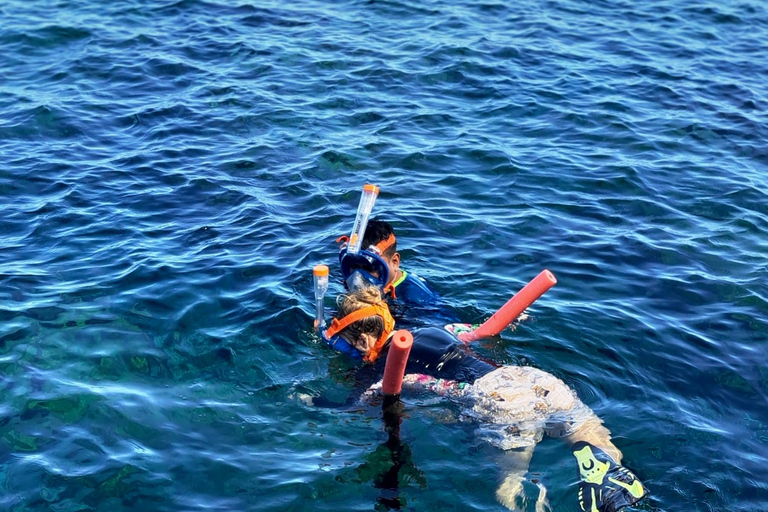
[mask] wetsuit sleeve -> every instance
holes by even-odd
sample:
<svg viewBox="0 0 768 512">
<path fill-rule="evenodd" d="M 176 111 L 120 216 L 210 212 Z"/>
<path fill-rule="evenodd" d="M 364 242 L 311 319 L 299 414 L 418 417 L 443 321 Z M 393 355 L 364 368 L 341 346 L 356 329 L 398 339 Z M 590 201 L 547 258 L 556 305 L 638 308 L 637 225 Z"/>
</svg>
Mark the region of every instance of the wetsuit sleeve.
<svg viewBox="0 0 768 512">
<path fill-rule="evenodd" d="M 407 271 L 404 280 L 395 287 L 396 300 L 390 302 L 390 309 L 399 326 L 406 328 L 419 325 L 440 325 L 459 322 L 459 318 L 443 303 L 439 294 L 430 287 L 425 280 Z"/>
<path fill-rule="evenodd" d="M 425 280 L 411 273 L 406 273 L 405 279 L 395 288 L 395 292 L 399 300 L 401 300 L 411 305 L 424 306 L 436 304 L 439 300 L 438 294 L 427 284 Z"/>
</svg>

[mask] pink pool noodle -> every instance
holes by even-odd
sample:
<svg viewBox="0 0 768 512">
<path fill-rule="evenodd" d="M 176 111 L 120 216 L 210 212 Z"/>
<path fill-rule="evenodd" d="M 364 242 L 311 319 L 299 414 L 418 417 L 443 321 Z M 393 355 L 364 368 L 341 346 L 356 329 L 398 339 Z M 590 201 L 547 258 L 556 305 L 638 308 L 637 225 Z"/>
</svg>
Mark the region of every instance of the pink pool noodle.
<svg viewBox="0 0 768 512">
<path fill-rule="evenodd" d="M 555 277 L 550 271 L 545 269 L 540 273 L 520 291 L 516 294 L 484 323 L 477 329 L 471 332 L 463 333 L 457 337 L 467 343 L 481 338 L 493 336 L 498 334 L 513 321 L 527 308 L 550 288 L 555 285 L 557 281 Z"/>
<path fill-rule="evenodd" d="M 394 333 L 387 356 L 382 384 L 382 390 L 385 395 L 399 395 L 402 388 L 402 383 L 406 366 L 413 342 L 413 336 L 408 330 L 399 330 Z"/>
</svg>

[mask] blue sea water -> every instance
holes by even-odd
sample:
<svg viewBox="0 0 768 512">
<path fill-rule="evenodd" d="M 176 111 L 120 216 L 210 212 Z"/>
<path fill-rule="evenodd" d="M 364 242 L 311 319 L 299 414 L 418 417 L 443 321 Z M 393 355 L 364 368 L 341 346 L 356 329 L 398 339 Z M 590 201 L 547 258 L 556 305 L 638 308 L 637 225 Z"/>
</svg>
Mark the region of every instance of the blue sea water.
<svg viewBox="0 0 768 512">
<path fill-rule="evenodd" d="M 374 408 L 346 411 L 313 408 L 295 398 L 301 393 L 344 398 L 352 386 L 349 361 L 318 343 L 312 332 L 311 266 L 336 261 L 335 237 L 350 230 L 362 183 L 381 186 L 375 212 L 395 225 L 405 267 L 430 281 L 452 313 L 471 323 L 487 317 L 544 267 L 553 271 L 560 282 L 531 308 L 529 321 L 474 349 L 500 363 L 529 364 L 563 378 L 604 421 L 626 459 L 652 492 L 640 510 L 753 512 L 768 509 L 768 283 L 768 4 L 754 0 L 629 2 L 624 0 L 465 1 L 431 0 L 262 1 L 173 0 L 3 0 L 0 14 L 0 511 L 384 510 L 377 478 L 392 465 L 380 414 Z M 406 461 L 400 472 L 399 499 L 403 510 L 505 510 L 494 498 L 501 456 L 439 402 L 408 402 L 400 431 Z M 553 510 L 576 512 L 576 467 L 565 444 L 549 438 L 538 446 L 531 465 L 524 510 L 533 510 L 538 480 L 546 485 Z M 333 294 L 341 290 L 333 267 Z"/>
</svg>

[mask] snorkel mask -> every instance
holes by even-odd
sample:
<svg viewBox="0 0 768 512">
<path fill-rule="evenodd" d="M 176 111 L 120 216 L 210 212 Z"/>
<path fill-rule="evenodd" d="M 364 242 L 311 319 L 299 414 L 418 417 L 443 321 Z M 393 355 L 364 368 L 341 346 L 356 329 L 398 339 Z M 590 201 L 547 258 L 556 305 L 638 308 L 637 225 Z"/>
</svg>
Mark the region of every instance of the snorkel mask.
<svg viewBox="0 0 768 512">
<path fill-rule="evenodd" d="M 353 291 L 372 285 L 383 291 L 384 288 L 389 281 L 390 275 L 389 267 L 386 261 L 380 255 L 395 242 L 395 238 L 392 234 L 387 240 L 381 242 L 375 246 L 370 246 L 368 250 L 362 250 L 355 254 L 351 254 L 346 247 L 342 246 L 339 257 L 341 272 L 348 290 Z"/>
<path fill-rule="evenodd" d="M 379 302 L 353 312 L 341 319 L 333 319 L 329 328 L 323 333 L 323 337 L 326 342 L 336 349 L 357 358 L 361 358 L 366 362 L 371 363 L 375 361 L 385 346 L 391 332 L 393 332 L 395 323 L 385 302 Z M 374 315 L 378 316 L 382 319 L 384 326 L 381 334 L 372 347 L 365 356 L 357 349 L 345 340 L 339 336 L 339 333 L 354 323 L 358 321 Z"/>
</svg>

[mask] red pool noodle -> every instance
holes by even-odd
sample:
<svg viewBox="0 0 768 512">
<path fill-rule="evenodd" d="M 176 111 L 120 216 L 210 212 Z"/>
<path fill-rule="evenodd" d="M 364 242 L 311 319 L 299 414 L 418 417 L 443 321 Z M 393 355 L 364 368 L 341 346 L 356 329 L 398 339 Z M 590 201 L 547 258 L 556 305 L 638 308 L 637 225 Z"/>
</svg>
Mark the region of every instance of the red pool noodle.
<svg viewBox="0 0 768 512">
<path fill-rule="evenodd" d="M 402 388 L 402 382 L 408 358 L 413 342 L 413 336 L 408 330 L 399 330 L 394 333 L 387 357 L 382 384 L 382 390 L 385 395 L 399 395 Z"/>
<path fill-rule="evenodd" d="M 484 323 L 477 330 L 459 335 L 459 339 L 467 343 L 474 341 L 481 338 L 493 336 L 498 334 L 513 321 L 528 307 L 549 289 L 556 284 L 557 281 L 555 277 L 550 271 L 545 269 L 541 272 L 521 290 L 516 294 Z"/>
</svg>

